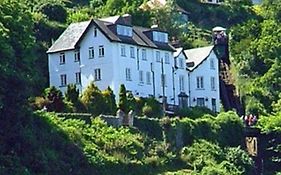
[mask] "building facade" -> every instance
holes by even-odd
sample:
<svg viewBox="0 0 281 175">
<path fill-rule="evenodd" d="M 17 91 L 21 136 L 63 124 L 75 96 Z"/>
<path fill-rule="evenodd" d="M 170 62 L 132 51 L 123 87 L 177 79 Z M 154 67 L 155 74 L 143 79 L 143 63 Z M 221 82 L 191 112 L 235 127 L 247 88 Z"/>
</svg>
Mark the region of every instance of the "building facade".
<svg viewBox="0 0 281 175">
<path fill-rule="evenodd" d="M 99 89 L 104 90 L 109 86 L 113 90 L 114 94 L 119 94 L 120 85 L 124 84 L 127 90 L 137 97 L 155 97 L 159 102 L 167 104 L 167 107 L 172 106 L 177 106 L 184 107 L 195 106 L 191 99 L 201 97 L 203 93 L 208 93 L 203 96 L 211 100 L 218 96 L 209 95 L 210 91 L 206 89 L 200 93 L 192 92 L 199 90 L 193 88 L 193 80 L 189 79 L 199 74 L 203 70 L 202 75 L 206 75 L 205 71 L 210 71 L 204 67 L 205 63 L 193 69 L 187 68 L 186 61 L 192 61 L 193 58 L 189 58 L 185 51 L 181 48 L 175 48 L 169 44 L 167 33 L 156 28 L 144 28 L 131 25 L 131 19 L 130 15 L 125 15 L 90 21 L 75 23 L 70 25 L 47 51 L 48 57 L 50 81 L 50 85 L 58 88 L 65 93 L 68 84 L 76 84 L 81 93 L 93 81 Z M 211 109 L 214 109 L 210 105 L 205 105 Z M 213 51 L 210 55 L 215 58 Z M 216 104 L 220 100 L 216 98 Z M 220 87 L 216 84 L 216 88 Z"/>
<path fill-rule="evenodd" d="M 214 51 L 214 46 L 207 46 L 209 47 L 195 48 L 197 49 L 184 50 L 187 57 L 189 74 L 190 98 L 189 97 L 190 102 L 190 106 L 204 106 L 214 111 L 219 112 L 220 107 L 219 76 L 219 62 L 217 57 Z"/>
</svg>

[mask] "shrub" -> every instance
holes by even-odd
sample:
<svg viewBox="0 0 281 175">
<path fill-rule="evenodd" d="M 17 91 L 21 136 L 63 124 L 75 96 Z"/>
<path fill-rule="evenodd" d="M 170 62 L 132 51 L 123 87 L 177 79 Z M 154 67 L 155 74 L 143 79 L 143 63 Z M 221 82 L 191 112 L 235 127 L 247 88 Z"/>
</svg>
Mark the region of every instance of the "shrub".
<svg viewBox="0 0 281 175">
<path fill-rule="evenodd" d="M 105 100 L 105 104 L 104 109 L 105 114 L 109 114 L 113 115 L 116 114 L 117 107 L 116 105 L 115 96 L 111 88 L 109 87 L 104 91 L 103 90 L 102 94 Z"/>
<path fill-rule="evenodd" d="M 142 118 L 141 118 L 138 117 L 134 119 L 134 126 L 136 127 L 142 132 L 146 134 L 150 137 L 158 140 L 162 140 L 163 138 L 162 129 L 158 119 Z"/>
<path fill-rule="evenodd" d="M 151 118 L 159 118 L 161 117 L 163 112 L 162 109 L 161 105 L 160 104 L 155 98 L 151 97 L 148 98 L 144 100 L 146 101 L 144 106 L 142 110 L 143 114 L 144 115 L 145 115 Z"/>
<path fill-rule="evenodd" d="M 64 109 L 63 96 L 60 90 L 56 89 L 53 85 L 52 87 L 46 88 L 44 91 L 44 98 L 48 101 L 47 106 L 46 105 L 48 111 L 62 112 Z"/>
<path fill-rule="evenodd" d="M 211 118 L 208 114 L 208 117 L 204 116 L 206 117 L 200 118 L 195 120 L 195 123 L 193 133 L 193 137 L 196 139 L 203 139 L 211 141 L 216 141 L 217 137 L 217 133 L 219 128 L 219 125 L 217 123 L 215 118 Z"/>
<path fill-rule="evenodd" d="M 198 140 L 189 147 L 184 147 L 181 152 L 181 158 L 188 166 L 193 167 L 194 170 L 199 170 L 199 171 L 204 167 L 211 164 L 216 163 L 220 160 L 221 160 L 221 156 L 223 155 L 222 150 L 217 144 L 214 144 L 204 140 Z"/>
<path fill-rule="evenodd" d="M 181 127 L 182 131 L 182 135 L 183 145 L 191 145 L 193 142 L 194 138 L 195 138 L 193 134 L 196 124 L 197 123 L 193 120 L 188 118 L 184 118 L 179 122 L 178 127 Z"/>
<path fill-rule="evenodd" d="M 129 111 L 129 105 L 126 93 L 126 89 L 124 84 L 121 84 L 120 86 L 119 95 L 119 99 L 118 108 L 122 110 L 123 112 L 128 113 Z"/>
<path fill-rule="evenodd" d="M 200 118 L 201 117 L 205 115 L 205 114 L 209 114 L 213 116 L 217 115 L 216 114 L 208 108 L 207 107 L 203 107 L 195 106 L 196 107 L 184 108 L 180 109 L 176 111 L 176 115 L 180 117 L 188 117 L 194 119 Z"/>
<path fill-rule="evenodd" d="M 231 111 L 224 113 L 220 113 L 217 117 L 217 121 L 219 126 L 220 126 L 218 133 L 219 138 L 218 138 L 220 145 L 225 146 L 238 146 L 242 144 L 243 142 L 243 123 L 239 116 L 234 112 L 232 111 Z"/>
<path fill-rule="evenodd" d="M 240 148 L 240 146 L 238 147 L 234 147 L 226 148 L 225 151 L 225 157 L 227 161 L 234 165 L 234 167 L 242 173 L 240 174 L 253 174 L 253 161 L 245 151 Z"/>
<path fill-rule="evenodd" d="M 104 99 L 101 92 L 96 85 L 93 82 L 89 84 L 89 85 L 85 90 L 82 95 L 81 100 L 82 102 L 85 106 L 88 112 L 89 112 L 96 116 L 102 114 L 104 111 L 105 100 Z"/>
</svg>

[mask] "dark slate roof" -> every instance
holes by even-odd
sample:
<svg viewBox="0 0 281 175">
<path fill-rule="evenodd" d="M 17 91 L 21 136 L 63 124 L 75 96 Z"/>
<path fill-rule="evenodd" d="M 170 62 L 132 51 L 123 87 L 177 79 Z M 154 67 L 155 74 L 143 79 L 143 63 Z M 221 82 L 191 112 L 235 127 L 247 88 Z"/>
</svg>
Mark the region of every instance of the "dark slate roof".
<svg viewBox="0 0 281 175">
<path fill-rule="evenodd" d="M 189 69 L 188 70 L 192 71 L 198 67 L 203 61 L 205 61 L 213 50 L 214 46 L 212 45 L 213 46 L 202 47 L 193 49 L 185 50 L 184 51 L 187 57 L 187 64 L 191 63 L 193 62 L 192 66 L 187 68 Z"/>
<path fill-rule="evenodd" d="M 118 18 L 123 18 L 119 16 L 107 18 L 98 20 L 98 19 L 86 21 L 84 22 L 74 23 L 68 26 L 68 27 L 48 50 L 47 53 L 53 53 L 62 51 L 71 50 L 77 48 L 77 47 L 90 26 L 95 25 L 110 41 L 136 45 L 164 50 L 175 51 L 175 48 L 171 44 L 167 43 L 153 42 L 146 34 L 146 32 L 150 32 L 155 29 L 133 26 L 133 36 L 131 37 L 117 35 L 115 28 L 119 21 L 123 21 Z"/>
</svg>

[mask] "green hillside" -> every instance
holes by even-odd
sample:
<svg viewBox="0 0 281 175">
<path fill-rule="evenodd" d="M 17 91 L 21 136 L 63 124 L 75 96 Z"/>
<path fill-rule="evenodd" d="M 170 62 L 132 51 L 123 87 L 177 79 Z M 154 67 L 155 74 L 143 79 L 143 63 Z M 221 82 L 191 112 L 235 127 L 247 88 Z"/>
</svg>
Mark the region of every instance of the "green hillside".
<svg viewBox="0 0 281 175">
<path fill-rule="evenodd" d="M 143 11 L 138 8 L 144 1 L 106 0 L 0 0 L 0 80 L 0 174 L 10 175 L 49 174 L 146 174 L 243 174 L 253 174 L 253 163 L 243 149 L 242 122 L 236 114 L 232 112 L 221 113 L 216 116 L 206 115 L 198 115 L 194 112 L 180 118 L 172 118 L 152 119 L 146 118 L 136 120 L 138 126 L 134 128 L 113 128 L 106 125 L 100 118 L 92 117 L 88 122 L 81 119 L 63 118 L 54 113 L 36 112 L 31 109 L 28 99 L 32 97 L 41 96 L 43 91 L 48 85 L 48 74 L 46 50 L 51 44 L 52 40 L 57 38 L 70 23 L 100 17 L 128 13 L 132 14 L 135 25 L 151 26 L 158 16 L 174 17 L 174 13 L 170 10 L 163 9 L 158 11 Z M 230 49 L 235 81 L 245 105 L 247 113 L 259 114 L 261 119 L 258 125 L 264 133 L 273 136 L 274 145 L 269 144 L 268 149 L 274 151 L 274 155 L 269 155 L 265 162 L 265 173 L 274 174 L 281 172 L 280 165 L 280 112 L 281 107 L 280 56 L 280 17 L 281 1 L 264 0 L 262 6 L 253 6 L 246 0 L 228 0 L 225 5 L 218 6 L 202 4 L 195 0 L 178 0 L 178 4 L 191 13 L 188 32 L 182 33 L 180 29 L 175 26 L 168 28 L 160 23 L 160 27 L 168 30 L 171 34 L 179 32 L 179 38 L 186 48 L 207 45 L 211 43 L 211 28 L 217 25 L 227 27 L 230 35 Z M 237 136 L 229 138 L 230 134 Z"/>
</svg>

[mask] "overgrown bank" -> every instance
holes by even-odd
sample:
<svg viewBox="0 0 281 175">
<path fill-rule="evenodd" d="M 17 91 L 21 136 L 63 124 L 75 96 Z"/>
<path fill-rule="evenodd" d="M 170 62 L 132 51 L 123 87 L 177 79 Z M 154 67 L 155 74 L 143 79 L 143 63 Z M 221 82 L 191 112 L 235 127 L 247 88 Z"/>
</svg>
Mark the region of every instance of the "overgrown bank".
<svg viewBox="0 0 281 175">
<path fill-rule="evenodd" d="M 116 128 L 110 127 L 98 118 L 92 118 L 90 123 L 87 124 L 85 120 L 60 118 L 55 113 L 37 112 L 17 135 L 18 140 L 16 145 L 1 144 L 8 153 L 1 152 L 2 161 L 0 171 L 6 174 L 113 174 L 163 174 L 170 171 L 180 171 L 183 169 L 188 170 L 192 174 L 196 174 L 209 173 L 214 171 L 229 174 L 246 174 L 251 172 L 252 162 L 244 151 L 238 146 L 242 140 L 236 129 L 242 129 L 242 124 L 239 118 L 233 113 L 222 113 L 216 118 L 207 115 L 195 120 L 185 118 L 183 119 L 163 119 L 155 120 L 155 126 L 147 132 L 146 125 L 150 123 L 149 119 L 138 119 L 141 121 L 136 128 Z M 146 134 L 148 133 L 160 132 L 164 133 L 157 135 Z M 177 143 L 176 139 L 180 137 L 181 134 L 181 144 Z M 233 135 L 234 131 L 237 137 L 227 137 L 227 135 Z M 227 127 L 230 124 L 235 127 Z"/>
</svg>

